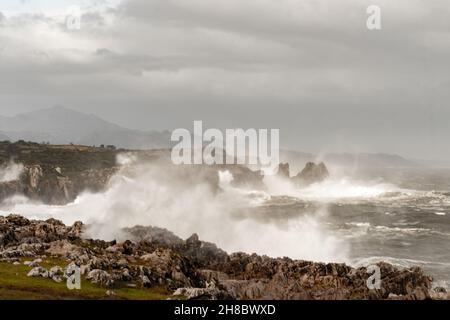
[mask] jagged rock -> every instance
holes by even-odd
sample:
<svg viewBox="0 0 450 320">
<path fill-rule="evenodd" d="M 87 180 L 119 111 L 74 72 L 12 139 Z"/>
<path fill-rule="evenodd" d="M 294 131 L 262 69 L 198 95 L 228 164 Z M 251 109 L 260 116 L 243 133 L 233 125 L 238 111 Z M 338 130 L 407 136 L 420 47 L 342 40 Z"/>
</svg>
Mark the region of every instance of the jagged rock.
<svg viewBox="0 0 450 320">
<path fill-rule="evenodd" d="M 64 273 L 64 271 L 61 267 L 57 266 L 53 266 L 49 271 L 49 278 L 50 278 L 56 282 L 58 282 L 58 283 L 63 281 Z"/>
<path fill-rule="evenodd" d="M 277 174 L 279 177 L 286 178 L 290 178 L 290 172 L 289 163 L 280 163 L 279 166 Z"/>
<path fill-rule="evenodd" d="M 191 277 L 194 278 L 194 272 L 193 267 L 188 259 L 170 249 L 158 249 L 153 252 L 139 257 L 146 262 L 146 266 L 149 270 L 147 276 L 155 282 L 165 283 L 167 278 L 171 279 L 169 286 L 192 286 Z"/>
<path fill-rule="evenodd" d="M 67 235 L 69 239 L 76 239 L 81 238 L 81 237 L 83 230 L 83 223 L 80 221 L 76 221 L 69 230 Z"/>
<path fill-rule="evenodd" d="M 198 270 L 197 271 L 198 275 L 206 282 L 210 282 L 215 281 L 213 282 L 218 283 L 230 279 L 229 275 L 223 272 L 212 270 L 204 269 L 200 269 Z"/>
<path fill-rule="evenodd" d="M 298 175 L 294 177 L 294 181 L 301 185 L 308 185 L 314 183 L 323 181 L 329 177 L 329 172 L 327 168 L 323 162 L 319 163 L 318 165 L 312 162 L 308 162 L 305 167 Z"/>
<path fill-rule="evenodd" d="M 7 259 L 16 259 L 19 257 L 28 257 L 28 258 L 36 256 L 38 252 L 40 252 L 46 248 L 47 244 L 35 243 L 30 244 L 28 243 L 22 243 L 22 244 L 15 246 L 10 246 L 3 250 L 0 249 L 0 258 Z"/>
<path fill-rule="evenodd" d="M 52 255 L 67 256 L 77 248 L 66 240 L 59 240 L 51 243 L 50 246 L 46 251 L 48 253 Z"/>
<path fill-rule="evenodd" d="M 197 234 L 194 234 L 186 240 L 186 246 L 190 249 L 199 249 L 202 245 Z"/>
<path fill-rule="evenodd" d="M 6 217 L 2 217 L 0 221 L 1 224 L 9 223 L 10 225 L 21 227 L 26 226 L 30 224 L 30 221 L 27 219 L 19 215 L 15 215 L 13 214 Z"/>
<path fill-rule="evenodd" d="M 205 288 L 179 288 L 172 294 L 175 296 L 179 296 L 184 297 L 190 300 L 219 300 L 232 299 L 228 292 L 220 288 L 213 282 L 207 284 Z"/>
<path fill-rule="evenodd" d="M 122 272 L 121 279 L 123 281 L 131 281 L 133 279 L 128 269 L 126 269 Z"/>
<path fill-rule="evenodd" d="M 193 234 L 191 237 L 186 240 L 184 246 L 179 247 L 180 251 L 195 262 L 208 268 L 215 266 L 219 264 L 224 263 L 229 259 L 227 253 L 220 249 L 215 245 L 211 243 L 200 241 L 197 234 Z"/>
<path fill-rule="evenodd" d="M 49 278 L 49 273 L 45 268 L 41 267 L 36 267 L 34 268 L 28 272 L 27 276 L 30 277 L 38 277 Z"/>
<path fill-rule="evenodd" d="M 70 238 L 74 231 L 74 227 L 66 227 L 61 221 L 54 219 L 50 219 L 43 221 L 30 220 L 14 215 L 10 215 L 6 217 L 0 217 L 0 247 L 4 247 L 23 244 L 42 244 Z"/>
<path fill-rule="evenodd" d="M 165 229 L 154 227 L 150 227 L 137 226 L 130 228 L 125 228 L 124 230 L 125 234 L 129 237 L 129 239 L 137 242 L 141 242 L 143 241 L 150 242 L 154 244 L 169 246 L 175 246 L 183 244 L 183 240 L 175 235 L 171 232 Z"/>
<path fill-rule="evenodd" d="M 90 271 L 87 276 L 86 279 L 91 281 L 91 283 L 96 284 L 98 284 L 104 286 L 112 286 L 114 282 L 114 281 L 109 273 L 103 270 L 97 269 L 93 269 L 95 270 Z"/>
</svg>

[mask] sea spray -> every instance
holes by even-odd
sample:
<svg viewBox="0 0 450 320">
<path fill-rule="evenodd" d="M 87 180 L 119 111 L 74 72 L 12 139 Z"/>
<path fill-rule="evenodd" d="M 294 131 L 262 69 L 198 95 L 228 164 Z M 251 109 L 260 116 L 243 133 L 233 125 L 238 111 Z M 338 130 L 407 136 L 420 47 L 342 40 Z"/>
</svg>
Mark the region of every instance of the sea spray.
<svg viewBox="0 0 450 320">
<path fill-rule="evenodd" d="M 279 195 L 290 196 L 305 200 L 318 201 L 332 201 L 342 199 L 358 198 L 363 199 L 374 198 L 379 197 L 385 194 L 406 191 L 391 184 L 385 183 L 356 181 L 349 178 L 328 179 L 324 181 L 315 183 L 305 187 L 299 188 L 290 180 L 277 176 L 268 176 L 264 178 L 264 180 L 270 194 L 273 195 Z"/>
<path fill-rule="evenodd" d="M 106 191 L 99 193 L 86 192 L 79 195 L 74 202 L 64 206 L 54 206 L 32 203 L 21 198 L 17 203 L 10 204 L 9 211 L 22 214 L 29 218 L 43 219 L 52 217 L 61 220 L 68 225 L 79 219 L 88 225 L 86 236 L 108 240 L 115 239 L 122 240 L 121 228 L 139 225 L 151 225 L 169 229 L 179 236 L 185 238 L 196 232 L 204 240 L 212 242 L 229 252 L 241 251 L 251 253 L 266 254 L 273 257 L 286 256 L 293 258 L 318 261 L 346 261 L 348 248 L 344 243 L 328 232 L 320 222 L 320 214 L 313 212 L 290 219 L 280 224 L 256 220 L 251 214 L 251 210 L 245 214 L 239 214 L 251 208 L 252 204 L 248 196 L 253 191 L 236 188 L 231 185 L 233 178 L 230 172 L 217 172 L 220 189 L 217 193 L 212 185 L 202 178 L 202 169 L 198 167 L 192 171 L 188 168 L 154 163 L 140 163 L 130 158 L 120 158 L 120 162 L 125 165 L 110 181 Z"/>
<path fill-rule="evenodd" d="M 24 169 L 23 165 L 19 163 L 16 163 L 12 161 L 9 162 L 9 163 L 4 166 L 0 166 L 0 183 L 4 182 L 8 182 L 18 180 Z"/>
</svg>

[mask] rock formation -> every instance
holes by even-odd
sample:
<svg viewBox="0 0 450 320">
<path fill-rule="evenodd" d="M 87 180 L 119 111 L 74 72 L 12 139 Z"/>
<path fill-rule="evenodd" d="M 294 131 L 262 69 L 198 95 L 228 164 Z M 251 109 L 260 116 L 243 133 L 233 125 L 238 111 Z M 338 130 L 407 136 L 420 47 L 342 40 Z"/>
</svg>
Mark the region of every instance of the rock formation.
<svg viewBox="0 0 450 320">
<path fill-rule="evenodd" d="M 20 142 L 15 143 L 5 142 L 0 142 L 0 165 L 12 160 L 23 165 L 23 170 L 18 180 L 0 183 L 0 201 L 15 194 L 21 194 L 31 199 L 53 204 L 65 204 L 74 200 L 78 194 L 87 189 L 94 191 L 103 190 L 110 178 L 118 169 L 116 162 L 117 151 L 96 148 L 77 146 L 54 146 L 34 143 Z"/>
<path fill-rule="evenodd" d="M 316 164 L 312 162 L 308 162 L 303 170 L 292 179 L 298 184 L 305 186 L 317 182 L 321 182 L 329 177 L 329 173 L 327 168 L 323 162 Z"/>
<path fill-rule="evenodd" d="M 279 177 L 286 178 L 290 178 L 290 172 L 289 163 L 280 163 L 279 166 L 277 174 Z"/>
<path fill-rule="evenodd" d="M 316 164 L 312 162 L 307 162 L 303 170 L 293 177 L 290 177 L 290 168 L 289 163 L 280 163 L 279 166 L 277 176 L 284 179 L 289 179 L 295 184 L 300 187 L 304 187 L 314 183 L 323 181 L 329 177 L 329 173 L 327 168 L 323 162 Z"/>
<path fill-rule="evenodd" d="M 367 282 L 369 275 L 366 268 L 353 268 L 344 264 L 332 263 L 319 263 L 281 258 L 276 259 L 252 254 L 236 253 L 229 255 L 212 244 L 203 242 L 195 234 L 185 241 L 166 230 L 153 227 L 135 227 L 122 230 L 129 239 L 123 242 L 83 239 L 83 224 L 78 222 L 71 226 L 66 226 L 55 218 L 44 221 L 29 220 L 17 215 L 11 215 L 6 217 L 0 217 L 0 261 L 17 264 L 26 257 L 29 269 L 28 276 L 46 278 L 50 281 L 61 281 L 73 267 L 79 267 L 83 277 L 94 284 L 111 289 L 119 282 L 135 287 L 147 288 L 162 286 L 177 295 L 192 299 L 425 299 L 432 297 L 445 299 L 449 296 L 443 288 L 432 290 L 432 279 L 424 274 L 420 268 L 400 269 L 384 262 L 378 263 L 381 273 L 381 289 L 368 289 Z M 58 266 L 46 269 L 39 264 L 48 257 L 55 257 L 66 259 L 68 264 L 65 269 Z"/>
</svg>

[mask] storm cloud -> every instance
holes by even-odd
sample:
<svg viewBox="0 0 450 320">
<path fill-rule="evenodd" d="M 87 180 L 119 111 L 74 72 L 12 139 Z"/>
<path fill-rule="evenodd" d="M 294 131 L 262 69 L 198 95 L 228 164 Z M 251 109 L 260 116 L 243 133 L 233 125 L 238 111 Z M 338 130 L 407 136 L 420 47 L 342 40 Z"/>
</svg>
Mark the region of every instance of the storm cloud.
<svg viewBox="0 0 450 320">
<path fill-rule="evenodd" d="M 203 120 L 206 126 L 222 128 L 279 128 L 282 147 L 315 152 L 387 152 L 412 157 L 450 160 L 449 139 L 450 99 L 450 8 L 445 0 L 428 1 L 424 0 L 343 0 L 339 1 L 311 0 L 126 0 L 111 5 L 106 1 L 84 1 L 81 6 L 81 30 L 69 30 L 65 24 L 66 14 L 64 10 L 39 9 L 38 1 L 23 2 L 20 10 L 10 11 L 0 5 L 0 115 L 8 115 L 59 105 L 96 114 L 106 119 L 127 127 L 145 130 L 191 127 L 193 120 Z M 373 31 L 366 29 L 368 5 L 378 5 L 381 9 L 382 30 Z"/>
</svg>

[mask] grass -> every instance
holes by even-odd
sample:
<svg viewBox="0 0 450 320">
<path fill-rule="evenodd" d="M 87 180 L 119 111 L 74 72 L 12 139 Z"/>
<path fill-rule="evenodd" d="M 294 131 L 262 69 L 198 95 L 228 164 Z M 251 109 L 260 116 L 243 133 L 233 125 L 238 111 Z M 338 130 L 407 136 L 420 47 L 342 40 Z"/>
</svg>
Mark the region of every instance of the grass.
<svg viewBox="0 0 450 320">
<path fill-rule="evenodd" d="M 69 290 L 66 285 L 65 281 L 58 283 L 52 280 L 39 277 L 27 277 L 27 273 L 32 269 L 22 264 L 18 265 L 13 265 L 12 263 L 0 262 L 0 300 L 102 300 L 106 299 L 129 300 L 165 300 L 171 296 L 171 293 L 160 287 L 148 288 L 133 288 L 127 287 L 123 284 L 116 284 L 114 288 L 109 288 L 116 293 L 112 296 L 106 296 L 107 288 L 102 287 L 92 284 L 82 277 L 81 282 L 81 290 Z M 46 258 L 40 265 L 47 269 L 53 266 L 58 265 L 64 268 L 67 264 L 67 261 L 50 258 Z M 23 259 L 21 262 L 28 260 L 34 259 Z"/>
</svg>

